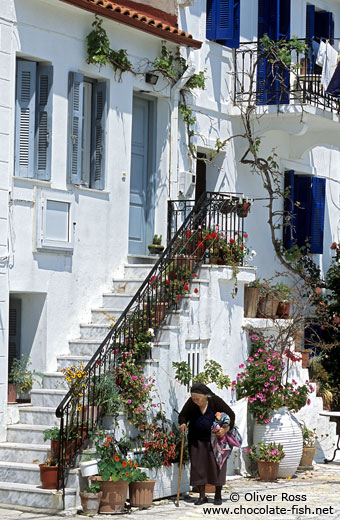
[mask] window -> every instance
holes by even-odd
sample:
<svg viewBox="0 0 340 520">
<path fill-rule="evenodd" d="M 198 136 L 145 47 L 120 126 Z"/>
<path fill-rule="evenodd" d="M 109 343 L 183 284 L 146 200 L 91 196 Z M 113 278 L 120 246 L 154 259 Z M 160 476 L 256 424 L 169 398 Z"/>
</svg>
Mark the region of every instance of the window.
<svg viewBox="0 0 340 520">
<path fill-rule="evenodd" d="M 206 35 L 207 39 L 214 41 L 228 47 L 238 47 L 240 39 L 240 0 L 207 0 L 206 29 Z"/>
<path fill-rule="evenodd" d="M 198 373 L 202 372 L 206 361 L 207 346 L 205 342 L 193 342 L 189 341 L 191 342 L 186 342 L 187 362 L 191 371 L 193 377 L 197 376 Z M 188 385 L 188 391 L 190 386 Z"/>
<path fill-rule="evenodd" d="M 53 67 L 32 61 L 17 59 L 16 88 L 16 111 L 15 134 L 15 175 L 19 177 L 32 178 L 43 180 L 49 180 L 51 176 L 51 134 L 52 112 L 52 95 Z"/>
<path fill-rule="evenodd" d="M 74 72 L 70 72 L 69 77 L 69 124 L 68 147 L 68 179 L 71 183 L 97 189 L 104 189 L 105 145 L 106 103 L 106 82 L 98 82 L 89 78 L 85 78 L 82 74 Z"/>
<path fill-rule="evenodd" d="M 322 255 L 323 249 L 324 220 L 325 198 L 325 179 L 316 177 L 301 175 L 296 175 L 294 171 L 290 170 L 285 173 L 285 190 L 289 189 L 290 194 L 290 198 L 285 200 L 285 214 L 290 216 L 290 220 L 289 225 L 285 225 L 283 229 L 283 243 L 285 248 L 290 249 L 295 243 L 299 247 L 303 247 L 309 244 L 309 252 Z"/>
<path fill-rule="evenodd" d="M 332 12 L 321 10 L 316 10 L 315 6 L 310 4 L 306 6 L 306 38 L 323 38 L 333 40 L 334 36 L 334 23 L 333 16 Z"/>
</svg>

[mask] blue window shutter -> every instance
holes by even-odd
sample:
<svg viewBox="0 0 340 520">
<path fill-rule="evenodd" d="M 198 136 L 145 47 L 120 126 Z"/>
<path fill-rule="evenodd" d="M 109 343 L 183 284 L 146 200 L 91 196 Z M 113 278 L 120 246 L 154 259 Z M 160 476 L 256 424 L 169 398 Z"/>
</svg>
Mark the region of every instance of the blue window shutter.
<svg viewBox="0 0 340 520">
<path fill-rule="evenodd" d="M 333 13 L 326 11 L 317 11 L 315 14 L 315 28 L 316 36 L 323 38 L 327 38 L 331 39 L 334 35 L 334 28 Z"/>
<path fill-rule="evenodd" d="M 21 177 L 34 178 L 34 141 L 35 119 L 35 100 L 36 78 L 36 63 L 22 60 L 17 60 L 17 66 L 16 89 L 16 116 L 15 139 L 15 175 Z"/>
<path fill-rule="evenodd" d="M 51 143 L 52 121 L 52 94 L 53 66 L 38 65 L 37 72 L 36 107 L 36 123 L 35 146 L 35 171 L 38 179 L 47 180 L 51 179 Z"/>
<path fill-rule="evenodd" d="M 234 0 L 217 0 L 216 11 L 216 40 L 233 40 L 233 8 Z"/>
<path fill-rule="evenodd" d="M 294 196 L 295 206 L 294 210 L 295 214 L 295 228 L 293 232 L 293 235 L 296 240 L 298 247 L 305 247 L 310 244 L 311 238 L 311 211 L 312 199 L 311 195 L 312 191 L 311 187 L 312 183 L 312 178 L 309 176 L 295 176 L 294 183 Z"/>
<path fill-rule="evenodd" d="M 258 0 L 258 39 L 262 38 L 263 34 L 268 34 L 269 20 L 269 1 L 267 0 Z"/>
<path fill-rule="evenodd" d="M 68 142 L 68 181 L 74 184 L 81 184 L 81 168 L 82 146 L 82 124 L 83 102 L 83 75 L 75 72 L 69 72 L 69 119 Z"/>
<path fill-rule="evenodd" d="M 289 40 L 290 36 L 290 32 L 291 10 L 291 0 L 278 0 L 279 4 L 277 7 L 278 17 L 279 21 L 278 26 L 278 39 L 284 38 Z"/>
<path fill-rule="evenodd" d="M 268 82 L 267 77 L 267 60 L 263 58 L 259 60 L 257 70 L 257 104 L 267 104 L 267 96 L 268 98 L 267 85 Z M 260 39 L 265 35 L 263 34 L 268 34 L 269 26 L 269 0 L 258 0 L 258 39 Z M 260 47 L 258 52 L 261 51 Z"/>
<path fill-rule="evenodd" d="M 105 132 L 107 111 L 106 110 L 106 82 L 100 82 L 93 85 L 93 102 L 92 131 L 92 142 L 91 165 L 91 188 L 104 189 L 105 179 Z"/>
<path fill-rule="evenodd" d="M 315 6 L 313 5 L 307 5 L 306 12 L 306 38 L 313 38 L 315 35 Z"/>
<path fill-rule="evenodd" d="M 284 200 L 284 213 L 286 220 L 283 227 L 283 244 L 284 248 L 288 250 L 293 246 L 294 238 L 293 232 L 295 227 L 294 216 L 294 170 L 290 170 L 285 172 L 284 179 L 284 188 L 286 196 Z M 287 193 L 289 189 L 289 194 Z"/>
<path fill-rule="evenodd" d="M 207 0 L 206 9 L 206 38 L 210 40 L 215 40 L 216 38 L 216 10 L 217 0 Z"/>
<path fill-rule="evenodd" d="M 314 177 L 312 185 L 312 199 L 311 222 L 311 253 L 315 253 L 322 254 L 323 252 L 324 219 L 325 205 L 325 188 L 326 180 L 322 178 Z"/>
</svg>

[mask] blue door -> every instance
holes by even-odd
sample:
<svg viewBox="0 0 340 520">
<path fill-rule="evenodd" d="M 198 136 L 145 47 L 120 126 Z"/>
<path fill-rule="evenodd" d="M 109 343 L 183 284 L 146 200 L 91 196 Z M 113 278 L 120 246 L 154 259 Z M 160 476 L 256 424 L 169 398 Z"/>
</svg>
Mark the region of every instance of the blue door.
<svg viewBox="0 0 340 520">
<path fill-rule="evenodd" d="M 147 254 L 147 244 L 152 242 L 154 218 L 154 195 L 153 176 L 151 172 L 152 164 L 150 153 L 151 148 L 150 143 L 150 139 L 152 136 L 150 115 L 152 107 L 152 103 L 146 99 L 135 97 L 133 102 L 132 125 L 131 163 L 130 186 L 129 232 L 129 254 L 143 255 Z"/>
</svg>

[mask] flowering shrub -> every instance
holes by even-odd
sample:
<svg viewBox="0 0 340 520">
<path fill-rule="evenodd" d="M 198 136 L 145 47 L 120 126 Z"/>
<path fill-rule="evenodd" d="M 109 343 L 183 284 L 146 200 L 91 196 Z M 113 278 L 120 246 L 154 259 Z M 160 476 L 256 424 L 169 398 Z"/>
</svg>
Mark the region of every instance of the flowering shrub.
<svg viewBox="0 0 340 520">
<path fill-rule="evenodd" d="M 142 466 L 152 468 L 157 468 L 163 466 L 170 466 L 176 457 L 176 450 L 175 435 L 172 431 L 168 432 L 162 428 L 154 424 L 144 425 L 141 427 L 141 431 L 145 433 L 147 439 L 143 443 L 144 451 L 141 463 Z"/>
<path fill-rule="evenodd" d="M 228 237 L 222 232 L 207 230 L 203 230 L 202 235 L 205 246 L 209 248 L 210 256 L 211 257 L 216 259 L 218 263 L 226 265 L 239 265 L 245 259 L 251 262 L 256 254 L 254 250 L 250 252 L 250 248 L 246 245 L 246 239 L 249 237 L 247 233 L 240 234 L 236 232 L 234 237 Z"/>
<path fill-rule="evenodd" d="M 275 441 L 274 443 L 265 444 L 262 442 L 258 444 L 254 444 L 249 448 L 245 448 L 245 452 L 248 453 L 249 458 L 254 461 L 276 462 L 276 463 L 280 462 L 285 455 L 283 448 L 282 444 L 276 445 Z"/>
<path fill-rule="evenodd" d="M 78 411 L 80 411 L 82 407 L 79 401 L 83 395 L 87 373 L 84 369 L 83 364 L 79 362 L 79 366 L 72 366 L 61 370 L 64 375 L 65 379 L 73 397 L 72 404 L 77 406 Z"/>
<path fill-rule="evenodd" d="M 103 481 L 112 481 L 116 482 L 119 480 L 132 481 L 133 476 L 132 471 L 132 467 L 138 467 L 138 464 L 127 460 L 117 453 L 117 449 L 113 438 L 109 435 L 105 435 L 103 431 L 98 431 L 94 438 L 95 442 L 96 452 L 100 460 L 98 462 L 99 475 L 101 476 Z"/>
<path fill-rule="evenodd" d="M 16 358 L 13 359 L 9 376 L 9 382 L 13 383 L 17 388 L 18 393 L 25 393 L 29 392 L 32 388 L 33 384 L 33 374 L 36 372 L 28 370 L 28 366 L 31 365 L 30 359 L 24 356 L 21 360 Z"/>
<path fill-rule="evenodd" d="M 298 386 L 295 380 L 283 384 L 282 379 L 283 370 L 286 365 L 282 355 L 269 346 L 266 341 L 252 335 L 251 339 L 254 349 L 254 353 L 246 360 L 245 364 L 238 365 L 240 369 L 245 369 L 236 375 L 236 380 L 232 381 L 232 386 L 234 391 L 236 390 L 239 398 L 246 397 L 248 398 L 249 409 L 259 423 L 269 423 L 271 412 L 285 406 L 291 411 L 297 412 L 305 405 L 311 403 L 307 395 L 314 390 L 307 380 L 305 385 Z"/>
</svg>

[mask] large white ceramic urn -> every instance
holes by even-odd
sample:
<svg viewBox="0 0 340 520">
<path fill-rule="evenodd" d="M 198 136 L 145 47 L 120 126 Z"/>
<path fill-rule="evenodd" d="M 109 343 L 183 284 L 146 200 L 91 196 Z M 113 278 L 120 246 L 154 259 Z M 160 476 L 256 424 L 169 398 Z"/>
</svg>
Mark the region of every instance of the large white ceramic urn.
<svg viewBox="0 0 340 520">
<path fill-rule="evenodd" d="M 286 407 L 281 407 L 280 409 L 272 413 L 271 420 L 268 424 L 255 423 L 253 435 L 253 442 L 256 444 L 262 442 L 266 444 L 273 442 L 282 445 L 285 456 L 280 463 L 278 477 L 283 478 L 292 477 L 295 473 L 299 465 L 301 459 L 303 447 L 303 442 L 301 426 L 296 418 L 288 411 Z"/>
</svg>

